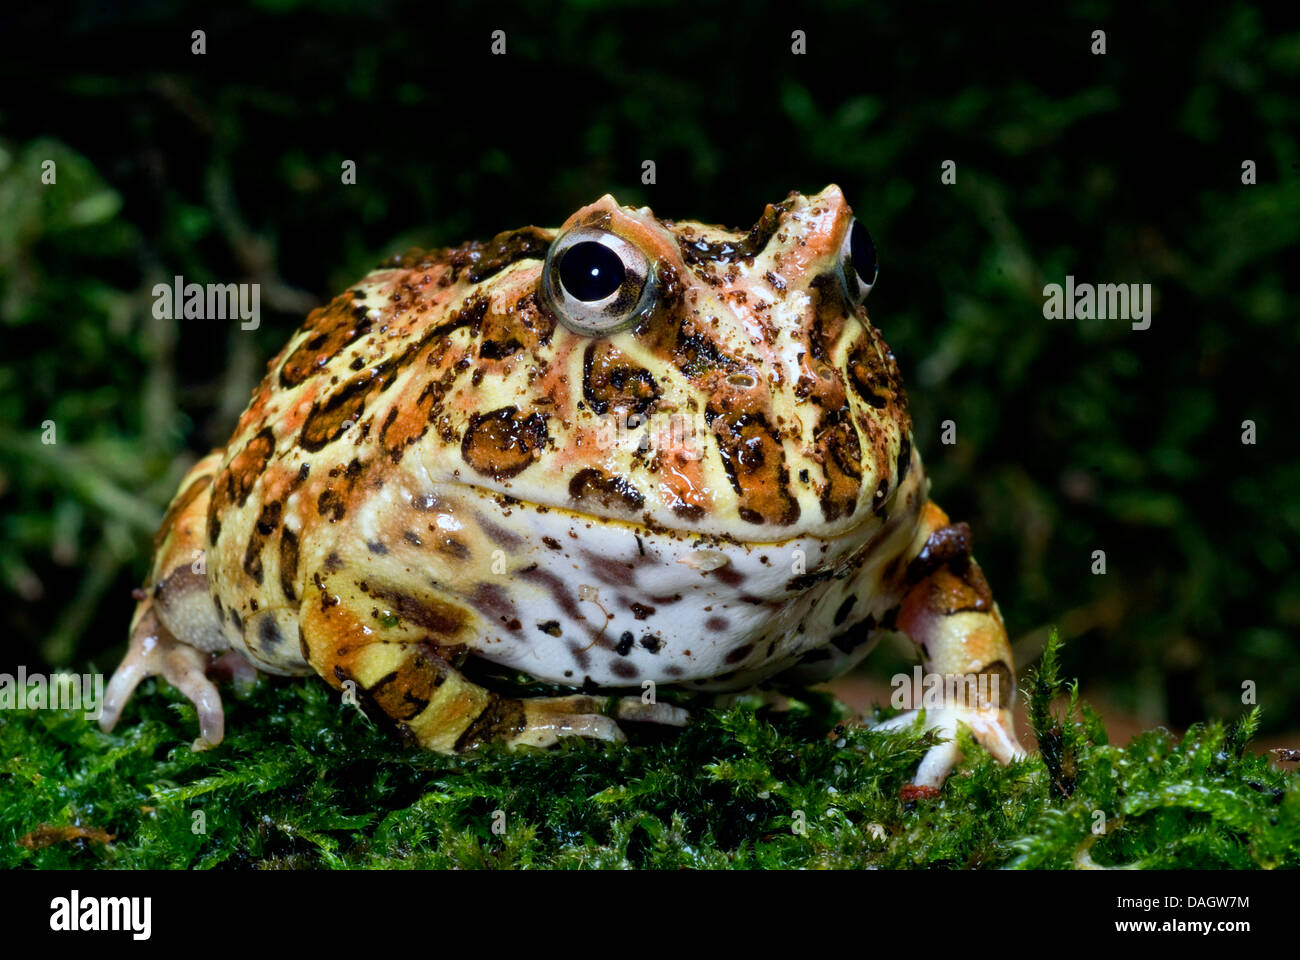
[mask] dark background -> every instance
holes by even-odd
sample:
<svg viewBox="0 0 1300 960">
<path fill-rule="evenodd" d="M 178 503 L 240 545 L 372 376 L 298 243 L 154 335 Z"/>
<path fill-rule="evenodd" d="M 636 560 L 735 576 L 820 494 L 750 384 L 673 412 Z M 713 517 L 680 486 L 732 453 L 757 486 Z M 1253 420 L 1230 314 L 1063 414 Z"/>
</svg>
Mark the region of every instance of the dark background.
<svg viewBox="0 0 1300 960">
<path fill-rule="evenodd" d="M 1282 9 L 1090 2 L 1066 11 L 995 19 L 976 5 L 575 3 L 571 4 L 263 2 L 216 10 L 201 2 L 55 5 L 0 13 L 0 666 L 116 665 L 153 530 L 188 463 L 227 437 L 264 365 L 311 308 L 408 244 L 447 245 L 531 223 L 553 225 L 605 192 L 666 217 L 747 226 L 788 192 L 839 183 L 880 248 L 881 276 L 867 307 L 899 358 L 937 502 L 970 526 L 1024 668 L 1055 623 L 1069 641 L 1065 669 L 1114 709 L 1172 725 L 1241 713 L 1240 684 L 1255 681 L 1267 731 L 1300 726 L 1297 403 L 1297 240 L 1300 236 L 1300 29 Z M 236 322 L 154 320 L 150 288 L 178 274 L 190 282 L 260 282 L 262 329 L 241 333 Z M 1091 283 L 1152 283 L 1156 296 L 1151 329 L 1135 333 L 1127 321 L 1044 320 L 1042 287 L 1070 275 Z M 906 661 L 887 649 L 864 668 L 883 678 Z M 491 30 L 506 30 L 507 56 L 490 55 Z M 939 444 L 940 422 L 957 422 L 957 445 Z M 807 31 L 807 55 L 791 55 L 791 30 Z M 191 55 L 191 30 L 206 30 L 207 55 Z M 57 161 L 57 186 L 40 185 L 44 159 Z M 340 184 L 341 161 L 357 162 L 357 185 Z M 1094 549 L 1106 550 L 1107 575 L 1089 573 Z M 1240 183 L 1244 159 L 1256 161 L 1258 185 Z M 940 184 L 942 161 L 957 162 L 957 184 Z M 642 161 L 655 160 L 658 183 L 640 184 Z M 1095 29 L 1106 31 L 1107 55 L 1089 53 Z M 57 423 L 56 445 L 38 442 L 44 420 Z M 1257 423 L 1257 445 L 1241 444 L 1244 419 Z"/>
</svg>

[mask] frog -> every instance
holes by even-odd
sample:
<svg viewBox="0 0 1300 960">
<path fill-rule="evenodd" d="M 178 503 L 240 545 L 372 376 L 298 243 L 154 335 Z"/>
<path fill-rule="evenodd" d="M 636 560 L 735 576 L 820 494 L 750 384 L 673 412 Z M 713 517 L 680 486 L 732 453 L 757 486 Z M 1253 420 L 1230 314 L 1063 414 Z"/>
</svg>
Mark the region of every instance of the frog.
<svg viewBox="0 0 1300 960">
<path fill-rule="evenodd" d="M 958 724 L 1003 764 L 1023 756 L 1012 719 L 1016 672 L 1003 618 L 971 549 L 970 531 L 931 501 L 897 360 L 865 310 L 880 270 L 874 242 L 837 185 L 768 205 L 750 230 L 657 218 L 649 207 L 622 206 L 609 194 L 575 211 L 557 228 L 523 227 L 459 246 L 397 253 L 309 316 L 269 364 L 227 443 L 198 460 L 183 479 L 154 538 L 152 563 L 131 621 L 127 652 L 107 687 L 100 725 L 111 732 L 142 679 L 161 675 L 195 705 L 201 750 L 221 744 L 226 726 L 219 679 L 316 675 L 413 746 L 445 754 L 471 753 L 490 743 L 546 749 L 569 737 L 624 742 L 628 723 L 680 727 L 690 722 L 691 697 L 658 697 L 660 689 L 714 697 L 816 684 L 853 669 L 885 634 L 906 635 L 928 673 L 977 679 L 990 694 L 903 711 L 883 726 L 919 725 L 939 733 L 912 778 L 916 790 L 937 790 L 958 760 Z M 525 676 L 538 690 L 504 682 Z"/>
</svg>

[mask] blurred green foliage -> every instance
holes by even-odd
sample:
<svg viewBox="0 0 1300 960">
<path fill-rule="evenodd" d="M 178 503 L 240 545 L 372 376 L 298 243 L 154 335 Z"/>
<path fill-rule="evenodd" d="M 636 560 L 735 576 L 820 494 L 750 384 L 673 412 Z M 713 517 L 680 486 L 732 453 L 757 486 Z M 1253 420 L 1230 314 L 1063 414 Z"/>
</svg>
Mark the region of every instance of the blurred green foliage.
<svg viewBox="0 0 1300 960">
<path fill-rule="evenodd" d="M 90 2 L 6 13 L 5 102 L 0 111 L 0 547 L 4 663 L 113 665 L 147 561 L 149 535 L 188 461 L 226 438 L 263 366 L 308 309 L 407 244 L 449 244 L 533 222 L 554 224 L 604 191 L 668 217 L 747 225 L 788 191 L 839 182 L 878 242 L 883 271 L 868 308 L 900 359 L 936 500 L 967 521 L 1023 663 L 1036 656 L 1051 621 L 1076 638 L 1068 668 L 1128 706 L 1177 724 L 1239 713 L 1241 683 L 1255 681 L 1266 730 L 1300 722 L 1299 459 L 1296 455 L 1297 241 L 1300 236 L 1300 30 L 1284 9 L 1091 2 L 1063 12 L 990 20 L 982 9 L 907 5 L 666 4 L 584 1 L 561 6 L 277 1 L 222 8 L 192 1 L 113 8 Z M 149 289 L 178 273 L 191 282 L 261 282 L 262 328 L 153 319 Z M 1042 287 L 1072 274 L 1082 282 L 1151 282 L 1157 299 L 1151 329 L 1135 333 L 1125 321 L 1044 320 Z M 491 30 L 507 31 L 507 56 L 489 54 Z M 790 54 L 791 30 L 807 31 L 807 55 Z M 939 444 L 939 423 L 956 421 L 957 445 Z M 342 161 L 357 161 L 357 185 L 340 184 Z M 191 54 L 191 30 L 206 30 L 206 55 Z M 1089 573 L 1095 549 L 1107 551 L 1107 575 Z M 956 185 L 940 184 L 942 161 L 957 162 Z M 1095 29 L 1107 31 L 1107 54 L 1090 54 Z M 643 160 L 656 161 L 658 183 L 640 183 Z M 1244 159 L 1257 163 L 1258 184 L 1241 184 Z M 41 185 L 43 161 L 56 161 L 57 184 Z M 1258 443 L 1241 444 L 1245 419 L 1257 424 Z M 44 422 L 54 421 L 58 443 L 40 443 Z"/>
</svg>

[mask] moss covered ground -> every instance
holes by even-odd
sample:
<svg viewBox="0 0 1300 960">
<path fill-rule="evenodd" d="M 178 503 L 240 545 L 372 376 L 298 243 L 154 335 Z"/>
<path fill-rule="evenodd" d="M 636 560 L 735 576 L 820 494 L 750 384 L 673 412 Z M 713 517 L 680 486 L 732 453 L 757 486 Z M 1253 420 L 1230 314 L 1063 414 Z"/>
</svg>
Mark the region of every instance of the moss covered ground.
<svg viewBox="0 0 1300 960">
<path fill-rule="evenodd" d="M 904 803 L 898 794 L 934 736 L 917 731 L 886 734 L 859 724 L 826 694 L 806 694 L 779 710 L 747 699 L 723 709 L 699 708 L 685 733 L 640 734 L 624 745 L 571 741 L 552 751 L 487 750 L 476 756 L 450 758 L 404 749 L 319 682 L 263 682 L 245 698 L 228 698 L 228 738 L 218 749 L 196 754 L 188 748 L 197 726 L 192 708 L 172 688 L 146 683 L 115 734 L 106 735 L 79 713 L 46 711 L 9 712 L 0 722 L 0 865 L 51 868 L 819 868 L 1053 868 L 1119 866 L 1150 868 L 1267 868 L 1300 866 L 1300 781 L 1248 748 L 1259 715 L 1195 726 L 1181 739 L 1155 729 L 1122 746 L 1108 744 L 1103 723 L 1057 675 L 1057 646 L 1052 644 L 1029 688 L 1031 718 L 1042 752 L 1004 768 L 966 738 L 963 761 L 936 798 Z"/>
</svg>

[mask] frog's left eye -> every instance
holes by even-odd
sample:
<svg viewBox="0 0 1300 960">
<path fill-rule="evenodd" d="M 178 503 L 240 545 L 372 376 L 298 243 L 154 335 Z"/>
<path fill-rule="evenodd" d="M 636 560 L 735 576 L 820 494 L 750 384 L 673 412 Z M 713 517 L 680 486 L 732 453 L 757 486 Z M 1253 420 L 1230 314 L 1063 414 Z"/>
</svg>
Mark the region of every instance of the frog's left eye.
<svg viewBox="0 0 1300 960">
<path fill-rule="evenodd" d="M 577 333 L 592 336 L 608 335 L 630 327 L 653 306 L 655 283 L 650 261 L 634 244 L 615 234 L 595 228 L 577 228 L 566 233 L 550 246 L 543 272 L 542 290 L 547 303 L 565 325 Z"/>
<path fill-rule="evenodd" d="M 841 257 L 844 277 L 850 300 L 855 306 L 862 303 L 871 290 L 878 276 L 878 260 L 875 246 L 866 228 L 855 218 L 850 229 L 846 235 L 841 248 Z"/>
</svg>

